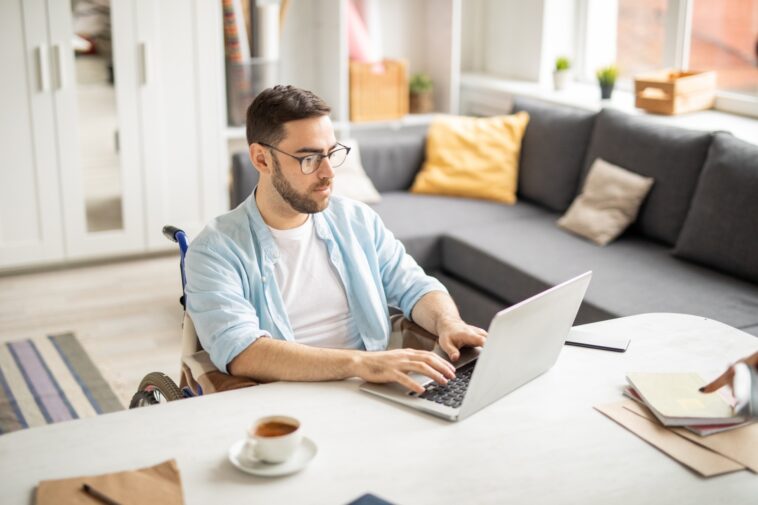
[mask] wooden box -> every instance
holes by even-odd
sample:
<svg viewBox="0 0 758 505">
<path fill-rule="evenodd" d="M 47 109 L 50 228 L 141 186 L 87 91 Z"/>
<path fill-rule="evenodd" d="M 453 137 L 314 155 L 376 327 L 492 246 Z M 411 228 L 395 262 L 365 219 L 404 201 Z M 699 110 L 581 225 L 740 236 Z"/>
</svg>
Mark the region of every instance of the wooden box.
<svg viewBox="0 0 758 505">
<path fill-rule="evenodd" d="M 350 62 L 349 70 L 350 78 L 350 120 L 358 122 L 393 119 L 400 118 L 408 114 L 409 104 L 409 93 L 406 61 L 400 60 L 392 60 L 386 59 L 379 63 Z"/>
<path fill-rule="evenodd" d="M 635 106 L 650 112 L 671 115 L 711 108 L 714 104 L 716 85 L 716 73 L 712 71 L 699 72 L 691 71 L 666 70 L 658 72 L 635 77 Z"/>
</svg>

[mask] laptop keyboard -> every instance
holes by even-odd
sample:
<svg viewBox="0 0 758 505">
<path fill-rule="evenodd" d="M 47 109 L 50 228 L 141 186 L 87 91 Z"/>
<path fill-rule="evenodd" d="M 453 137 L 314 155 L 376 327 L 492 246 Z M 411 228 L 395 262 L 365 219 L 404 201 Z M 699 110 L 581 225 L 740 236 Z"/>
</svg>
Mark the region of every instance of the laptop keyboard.
<svg viewBox="0 0 758 505">
<path fill-rule="evenodd" d="M 429 383 L 425 388 L 425 392 L 417 397 L 424 399 L 454 408 L 458 408 L 461 405 L 472 376 L 476 361 L 473 361 L 456 370 L 456 378 L 449 381 L 447 385 L 441 385 L 434 382 Z"/>
</svg>

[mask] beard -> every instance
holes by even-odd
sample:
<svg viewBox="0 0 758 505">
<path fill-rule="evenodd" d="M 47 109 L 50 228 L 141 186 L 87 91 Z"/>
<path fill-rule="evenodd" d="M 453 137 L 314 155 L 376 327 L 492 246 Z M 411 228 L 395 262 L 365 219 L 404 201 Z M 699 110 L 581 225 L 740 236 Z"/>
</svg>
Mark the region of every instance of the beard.
<svg viewBox="0 0 758 505">
<path fill-rule="evenodd" d="M 328 205 L 329 201 L 328 196 L 322 203 L 306 195 L 298 193 L 286 179 L 282 173 L 280 164 L 276 158 L 272 156 L 274 168 L 272 178 L 272 184 L 280 196 L 296 211 L 300 213 L 313 214 L 323 211 Z M 331 179 L 321 179 L 321 180 L 310 188 L 308 192 L 325 188 L 331 186 Z"/>
</svg>

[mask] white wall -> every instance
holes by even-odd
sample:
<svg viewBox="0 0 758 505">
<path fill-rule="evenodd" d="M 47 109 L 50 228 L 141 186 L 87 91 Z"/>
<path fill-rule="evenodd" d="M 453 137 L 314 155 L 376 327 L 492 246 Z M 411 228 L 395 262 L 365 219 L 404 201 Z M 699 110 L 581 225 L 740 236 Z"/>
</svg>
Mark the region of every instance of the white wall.
<svg viewBox="0 0 758 505">
<path fill-rule="evenodd" d="M 484 15 L 484 44 L 483 71 L 488 74 L 510 78 L 534 81 L 540 79 L 540 56 L 543 25 L 542 21 L 544 1 L 502 0 L 486 0 Z"/>
<path fill-rule="evenodd" d="M 617 26 L 615 22 L 609 23 L 609 20 L 616 20 L 618 15 L 618 0 L 582 0 L 586 9 L 586 24 L 582 32 L 584 38 L 582 42 L 584 49 L 584 59 L 581 65 L 583 72 L 579 77 L 589 81 L 595 82 L 595 71 L 600 67 L 609 65 L 614 63 L 616 59 Z"/>
<path fill-rule="evenodd" d="M 484 31 L 481 27 L 483 26 L 483 18 L 484 5 L 482 0 L 465 0 L 463 3 L 461 17 L 461 71 L 470 73 L 482 71 L 483 63 L 483 37 Z"/>
<path fill-rule="evenodd" d="M 576 61 L 576 57 L 578 53 L 576 45 L 575 29 L 574 29 L 577 17 L 577 6 L 575 0 L 544 0 L 543 19 L 543 27 L 541 45 L 540 83 L 551 83 L 556 58 L 563 56 L 569 58 L 573 65 Z"/>
<path fill-rule="evenodd" d="M 578 18 L 577 11 L 579 3 L 588 0 L 466 0 L 463 4 L 462 28 L 463 32 L 461 55 L 463 72 L 481 73 L 498 77 L 544 83 L 550 82 L 555 61 L 558 56 L 568 56 L 573 62 L 579 52 L 575 29 Z"/>
</svg>

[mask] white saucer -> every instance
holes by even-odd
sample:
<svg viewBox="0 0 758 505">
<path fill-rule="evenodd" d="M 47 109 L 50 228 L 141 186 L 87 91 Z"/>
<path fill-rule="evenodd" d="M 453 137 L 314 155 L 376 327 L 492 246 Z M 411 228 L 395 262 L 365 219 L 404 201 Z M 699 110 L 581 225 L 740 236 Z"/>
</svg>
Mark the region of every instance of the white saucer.
<svg viewBox="0 0 758 505">
<path fill-rule="evenodd" d="M 301 444 L 290 459 L 282 463 L 275 464 L 267 463 L 246 456 L 242 452 L 246 442 L 246 439 L 241 439 L 236 442 L 230 447 L 228 455 L 230 462 L 241 471 L 255 475 L 268 477 L 288 475 L 302 470 L 315 456 L 317 452 L 317 447 L 315 443 L 307 437 L 303 437 Z"/>
</svg>

